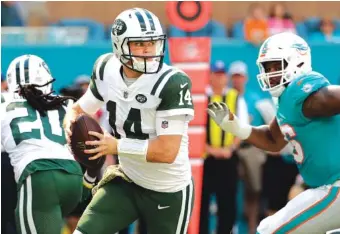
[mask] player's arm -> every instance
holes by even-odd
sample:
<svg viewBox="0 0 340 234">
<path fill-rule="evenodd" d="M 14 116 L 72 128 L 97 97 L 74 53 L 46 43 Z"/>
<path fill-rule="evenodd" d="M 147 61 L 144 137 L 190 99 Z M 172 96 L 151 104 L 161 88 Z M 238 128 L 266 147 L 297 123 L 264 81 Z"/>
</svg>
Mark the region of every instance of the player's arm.
<svg viewBox="0 0 340 234">
<path fill-rule="evenodd" d="M 95 113 L 104 103 L 104 102 L 95 97 L 91 90 L 90 86 L 85 94 L 76 102 L 67 107 L 69 108 L 68 109 L 64 119 L 63 124 L 66 134 L 66 138 L 69 143 L 70 136 L 72 135 L 71 129 L 71 126 L 79 115 L 83 114 L 87 114 L 91 115 Z"/>
<path fill-rule="evenodd" d="M 228 107 L 223 103 L 210 103 L 208 107 L 208 113 L 223 130 L 231 133 L 243 140 L 245 140 L 251 144 L 261 149 L 266 151 L 277 152 L 281 150 L 287 143 L 284 138 L 275 118 L 272 122 L 268 125 L 263 125 L 258 127 L 254 127 L 250 125 L 241 122 L 235 115 L 230 112 Z"/>
<path fill-rule="evenodd" d="M 103 95 L 100 91 L 100 87 L 105 85 L 103 81 L 104 79 L 104 70 L 107 62 L 112 56 L 112 54 L 104 54 L 97 59 L 94 65 L 90 83 L 88 90 L 86 92 L 79 100 L 69 107 L 64 119 L 64 127 L 66 134 L 66 138 L 68 142 L 72 133 L 71 134 L 70 128 L 72 124 L 79 115 L 85 113 L 91 115 L 95 113 L 104 103 Z"/>
<path fill-rule="evenodd" d="M 189 118 L 185 115 L 177 115 L 179 116 L 159 117 L 156 118 L 156 129 L 157 137 L 149 140 L 143 140 L 127 138 L 123 138 L 118 140 L 109 134 L 102 134 L 94 132 L 88 132 L 97 137 L 102 141 L 96 141 L 88 142 L 85 144 L 99 146 L 93 149 L 85 150 L 85 153 L 98 153 L 89 159 L 93 160 L 107 154 L 117 154 L 122 157 L 139 158 L 140 160 L 155 163 L 166 163 L 170 164 L 174 162 L 179 151 L 182 139 L 182 136 L 188 128 Z"/>
<path fill-rule="evenodd" d="M 329 117 L 338 114 L 340 114 L 340 86 L 336 86 L 335 85 L 331 86 L 328 86 L 324 87 L 317 91 L 309 95 L 305 100 L 303 104 L 303 112 L 304 116 L 308 118 L 323 117 Z"/>
<path fill-rule="evenodd" d="M 191 81 L 187 74 L 174 70 L 168 74 L 170 75 L 164 77 L 164 87 L 159 86 L 156 90 L 155 95 L 160 97 L 161 101 L 156 111 L 156 125 L 157 139 L 149 141 L 149 144 L 147 156 L 147 161 L 154 162 L 172 163 L 176 158 L 180 149 L 183 134 L 186 134 L 189 122 L 193 117 L 194 113 L 193 109 L 193 105 L 191 97 Z"/>
<path fill-rule="evenodd" d="M 146 160 L 146 161 L 156 163 L 166 163 L 170 164 L 174 162 L 179 151 L 180 145 L 182 139 L 182 135 L 161 135 L 163 136 L 159 136 L 155 139 L 151 140 L 149 140 L 149 146 L 147 151 Z"/>
<path fill-rule="evenodd" d="M 276 118 L 274 118 L 269 125 L 264 125 L 257 127 L 253 127 L 251 128 L 251 132 L 249 136 L 246 140 L 249 143 L 263 150 L 273 152 L 277 152 L 281 150 L 287 145 L 287 141 L 285 141 L 284 137 L 282 134 L 278 124 Z"/>
<path fill-rule="evenodd" d="M 185 74 L 176 70 L 172 70 L 164 79 L 164 87 L 159 86 L 156 90 L 155 95 L 160 97 L 161 101 L 156 111 L 156 128 L 157 136 L 156 140 L 149 142 L 149 146 L 147 160 L 152 162 L 163 161 L 167 163 L 172 163 L 176 158 L 180 149 L 183 134 L 186 134 L 190 120 L 193 118 L 194 114 L 191 92 L 191 88 L 192 86 L 190 78 Z"/>
<path fill-rule="evenodd" d="M 174 116 L 163 118 L 156 118 L 156 128 L 157 136 L 155 139 L 149 140 L 146 158 L 147 162 L 162 163 L 172 163 L 174 162 L 179 151 L 182 139 L 184 132 L 188 127 L 188 123 L 187 119 L 185 115 L 178 116 Z"/>
</svg>

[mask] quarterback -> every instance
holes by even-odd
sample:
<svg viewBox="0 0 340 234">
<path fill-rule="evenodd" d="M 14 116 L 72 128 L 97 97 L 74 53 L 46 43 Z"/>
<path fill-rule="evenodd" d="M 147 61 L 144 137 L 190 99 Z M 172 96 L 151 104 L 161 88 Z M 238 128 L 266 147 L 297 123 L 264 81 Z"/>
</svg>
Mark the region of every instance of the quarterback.
<svg viewBox="0 0 340 234">
<path fill-rule="evenodd" d="M 312 70 L 310 49 L 307 43 L 297 35 L 290 33 L 281 33 L 269 37 L 261 46 L 257 62 L 260 72 L 257 78 L 263 91 L 269 91 L 277 101 L 277 114 L 270 124 L 257 127 L 242 124 L 234 114 L 230 112 L 227 106 L 222 103 L 213 103 L 209 104 L 208 112 L 223 129 L 232 133 L 261 149 L 274 152 L 279 151 L 289 143 L 294 149 L 293 155 L 299 171 L 307 185 L 312 188 L 301 193 L 275 214 L 264 219 L 257 228 L 257 232 L 261 234 L 275 233 L 279 234 L 290 233 L 324 233 L 329 230 L 340 227 L 340 115 L 340 87 L 333 85 L 321 74 Z"/>
<path fill-rule="evenodd" d="M 66 142 L 62 124 L 66 111 L 66 102 L 69 98 L 52 95 L 52 84 L 54 80 L 46 63 L 39 57 L 32 55 L 24 55 L 14 59 L 9 66 L 7 73 L 7 77 L 9 92 L 1 95 L 1 144 L 8 153 L 13 167 L 18 190 L 18 203 L 15 211 L 17 231 L 18 233 L 53 234 L 60 234 L 63 223 L 63 218 L 72 211 L 81 200 L 82 196 L 82 170 L 66 146 Z"/>
<path fill-rule="evenodd" d="M 114 233 L 124 228 L 139 218 L 145 220 L 149 234 L 173 234 L 186 233 L 193 203 L 193 187 L 190 164 L 188 154 L 188 124 L 194 115 L 193 105 L 191 97 L 191 82 L 187 75 L 181 71 L 163 63 L 164 51 L 166 40 L 159 19 L 148 10 L 137 8 L 124 11 L 118 15 L 113 24 L 111 35 L 114 53 L 105 54 L 99 57 L 94 65 L 91 82 L 88 90 L 73 106 L 72 110 L 67 115 L 65 119 L 65 129 L 68 140 L 71 134 L 70 127 L 78 115 L 82 113 L 92 114 L 105 104 L 109 114 L 109 121 L 114 133 L 114 137 L 107 133 L 101 134 L 94 132 L 88 132 L 97 137 L 98 141 L 90 141 L 85 144 L 98 146 L 84 152 L 94 154 L 92 159 L 111 154 L 119 156 L 120 166 L 112 166 L 108 168 L 102 179 L 94 190 L 94 197 L 79 221 L 75 234 L 109 234 Z"/>
</svg>

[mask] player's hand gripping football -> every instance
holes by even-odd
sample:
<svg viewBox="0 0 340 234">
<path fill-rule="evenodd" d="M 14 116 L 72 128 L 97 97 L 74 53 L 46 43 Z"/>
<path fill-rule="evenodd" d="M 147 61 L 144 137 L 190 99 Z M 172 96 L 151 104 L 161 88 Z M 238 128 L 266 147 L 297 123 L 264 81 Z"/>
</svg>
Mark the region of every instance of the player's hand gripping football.
<svg viewBox="0 0 340 234">
<path fill-rule="evenodd" d="M 214 119 L 214 120 L 223 130 L 231 133 L 239 138 L 243 140 L 248 138 L 251 134 L 252 128 L 250 125 L 240 122 L 237 117 L 231 112 L 226 104 L 222 102 L 213 102 L 208 105 L 208 109 L 207 110 L 210 117 Z"/>
<path fill-rule="evenodd" d="M 86 145 L 97 146 L 96 148 L 92 149 L 84 150 L 84 152 L 88 154 L 92 154 L 96 153 L 97 154 L 92 157 L 88 159 L 90 160 L 94 160 L 100 157 L 108 155 L 113 155 L 117 154 L 117 146 L 118 142 L 117 139 L 110 134 L 104 130 L 103 129 L 104 134 L 99 133 L 97 132 L 89 131 L 89 134 L 94 136 L 98 138 L 98 140 L 92 141 L 86 141 L 85 143 Z"/>
</svg>

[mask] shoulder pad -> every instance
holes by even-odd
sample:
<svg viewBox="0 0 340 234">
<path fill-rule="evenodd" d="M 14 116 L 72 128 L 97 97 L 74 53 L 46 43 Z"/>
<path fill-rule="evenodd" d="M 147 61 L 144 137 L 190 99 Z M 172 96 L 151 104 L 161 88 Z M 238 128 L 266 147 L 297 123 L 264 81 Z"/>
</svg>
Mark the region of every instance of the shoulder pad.
<svg viewBox="0 0 340 234">
<path fill-rule="evenodd" d="M 104 78 L 104 70 L 107 63 L 113 56 L 113 53 L 108 53 L 101 55 L 96 61 L 94 65 L 91 78 L 94 80 L 99 79 L 99 80 L 103 80 Z"/>
<path fill-rule="evenodd" d="M 153 88 L 151 94 L 160 97 L 161 97 L 170 93 L 168 92 L 175 92 L 180 90 L 186 87 L 187 85 L 187 88 L 191 89 L 191 81 L 190 79 L 185 73 L 178 69 L 171 67 L 161 75 L 156 83 Z"/>
<path fill-rule="evenodd" d="M 289 96 L 293 98 L 294 101 L 299 102 L 303 101 L 312 93 L 326 86 L 330 85 L 329 81 L 322 75 L 318 73 L 313 72 L 311 73 L 303 76 L 295 80 L 288 85 L 287 90 L 287 94 L 284 96 Z"/>
</svg>

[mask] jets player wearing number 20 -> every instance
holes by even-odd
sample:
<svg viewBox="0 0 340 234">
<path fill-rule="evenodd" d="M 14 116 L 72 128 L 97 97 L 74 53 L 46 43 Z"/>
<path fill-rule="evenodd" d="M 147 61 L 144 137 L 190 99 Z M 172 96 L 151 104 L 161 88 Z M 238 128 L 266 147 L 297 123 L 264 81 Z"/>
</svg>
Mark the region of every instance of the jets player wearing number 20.
<svg viewBox="0 0 340 234">
<path fill-rule="evenodd" d="M 112 44 L 115 52 L 102 55 L 96 61 L 93 70 L 92 79 L 88 90 L 73 107 L 65 122 L 66 131 L 70 136 L 69 126 L 77 115 L 84 112 L 90 114 L 105 104 L 109 115 L 109 121 L 114 133 L 114 138 L 108 134 L 89 133 L 99 137 L 98 141 L 86 142 L 99 147 L 91 150 L 85 150 L 86 153 L 97 153 L 93 158 L 109 154 L 118 154 L 120 162 L 120 168 L 113 167 L 109 168 L 98 185 L 98 189 L 79 222 L 75 233 L 94 234 L 100 233 L 104 234 L 114 233 L 122 229 L 139 218 L 145 221 L 149 234 L 173 234 L 186 233 L 193 203 L 193 186 L 191 178 L 191 170 L 188 155 L 188 123 L 194 117 L 193 104 L 191 98 L 191 82 L 185 73 L 173 67 L 166 65 L 163 61 L 166 38 L 163 33 L 159 19 L 150 11 L 138 8 L 123 11 L 114 22 L 112 30 Z"/>
<path fill-rule="evenodd" d="M 294 149 L 293 154 L 300 173 L 305 181 L 311 188 L 298 195 L 279 211 L 263 220 L 257 229 L 258 233 L 263 234 L 276 233 L 280 234 L 289 233 L 324 233 L 329 230 L 340 228 L 340 114 L 340 86 L 331 85 L 325 77 L 319 73 L 312 71 L 310 49 L 307 43 L 297 35 L 290 33 L 281 33 L 268 38 L 261 47 L 257 63 L 260 69 L 258 77 L 261 88 L 265 91 L 269 91 L 277 101 L 277 112 L 276 117 L 268 126 L 253 127 L 240 124 L 236 117 L 227 108 L 218 103 L 210 103 L 208 112 L 224 130 L 229 131 L 253 144 L 259 148 L 269 151 L 280 151 L 288 142 Z"/>
<path fill-rule="evenodd" d="M 62 122 L 66 112 L 66 100 L 70 98 L 52 95 L 52 84 L 54 80 L 46 63 L 39 57 L 32 55 L 24 55 L 14 59 L 9 66 L 7 73 L 9 92 L 5 95 L 1 94 L 1 143 L 9 155 L 13 167 L 18 190 L 18 202 L 15 212 L 17 229 L 18 233 L 55 234 L 60 234 L 64 217 L 72 211 L 80 201 L 82 196 L 82 170 L 66 146 L 65 136 L 62 127 Z"/>
</svg>

